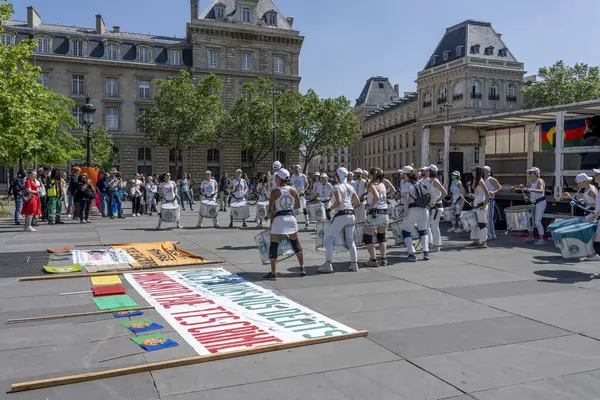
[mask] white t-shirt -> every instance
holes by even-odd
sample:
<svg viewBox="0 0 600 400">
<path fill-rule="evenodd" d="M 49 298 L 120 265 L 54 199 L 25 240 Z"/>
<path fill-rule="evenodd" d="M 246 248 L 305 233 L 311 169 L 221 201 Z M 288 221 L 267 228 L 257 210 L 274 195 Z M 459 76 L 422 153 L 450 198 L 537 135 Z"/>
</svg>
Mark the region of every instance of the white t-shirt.
<svg viewBox="0 0 600 400">
<path fill-rule="evenodd" d="M 293 186 L 297 191 L 300 196 L 305 190 L 307 186 L 308 182 L 306 175 L 302 174 L 298 175 L 296 175 L 295 174 L 291 176 L 291 181 Z"/>
<path fill-rule="evenodd" d="M 386 188 L 384 183 L 380 183 L 374 186 L 378 188 L 377 189 L 379 194 L 379 198 L 377 202 L 373 208 L 378 209 L 386 209 L 388 208 L 387 201 L 387 197 Z M 369 191 L 367 195 L 367 205 L 371 205 L 373 201 L 373 196 L 370 191 Z"/>
<path fill-rule="evenodd" d="M 323 201 L 327 200 L 331 198 L 331 192 L 333 188 L 333 186 L 328 182 L 324 184 L 320 182 L 316 183 L 315 184 L 315 189 L 317 192 L 321 201 Z"/>
<path fill-rule="evenodd" d="M 46 189 L 41 180 L 39 177 L 36 180 L 36 185 L 38 186 L 39 196 L 41 197 L 46 196 Z"/>
<path fill-rule="evenodd" d="M 233 191 L 232 194 L 236 199 L 242 199 L 245 188 L 247 184 L 245 180 L 243 178 L 238 181 L 236 177 L 235 179 L 232 180 Z"/>
<path fill-rule="evenodd" d="M 413 182 L 409 180 L 407 180 L 401 183 L 401 195 L 404 196 L 407 192 L 409 195 L 409 204 L 413 204 L 414 203 L 414 199 L 416 196 L 416 190 L 415 186 L 418 182 Z"/>
<path fill-rule="evenodd" d="M 203 191 L 205 197 L 209 198 L 213 198 L 216 195 L 217 191 L 217 187 L 218 185 L 215 179 L 209 179 L 211 180 L 207 180 L 203 181 L 200 187 Z"/>
<path fill-rule="evenodd" d="M 165 182 L 161 183 L 160 190 L 161 188 L 161 194 L 164 199 L 168 201 L 173 201 L 175 198 L 175 190 L 176 186 L 175 182 L 171 181 L 169 183 Z"/>
<path fill-rule="evenodd" d="M 332 193 L 338 193 L 338 198 L 340 202 L 339 206 L 337 207 L 337 211 L 346 210 L 353 210 L 352 198 L 355 193 L 353 186 L 349 183 L 340 183 L 333 187 Z"/>
</svg>

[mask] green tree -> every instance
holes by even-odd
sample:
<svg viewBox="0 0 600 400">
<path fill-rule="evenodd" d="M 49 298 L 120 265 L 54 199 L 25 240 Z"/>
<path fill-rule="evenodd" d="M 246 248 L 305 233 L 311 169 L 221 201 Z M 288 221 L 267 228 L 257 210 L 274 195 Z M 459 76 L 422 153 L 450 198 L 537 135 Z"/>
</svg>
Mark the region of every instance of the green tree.
<svg viewBox="0 0 600 400">
<path fill-rule="evenodd" d="M 295 99 L 284 104 L 282 112 L 288 116 L 284 119 L 290 124 L 286 129 L 290 132 L 293 141 L 300 151 L 301 158 L 305 161 L 303 169 L 305 173 L 308 164 L 317 156 L 327 156 L 332 155 L 340 149 L 351 145 L 354 138 L 360 134 L 360 124 L 358 119 L 351 109 L 349 100 L 343 96 L 332 98 L 321 99 L 311 88 L 304 96 L 297 94 Z"/>
<path fill-rule="evenodd" d="M 289 129 L 291 125 L 289 117 L 294 115 L 289 112 L 284 112 L 284 107 L 292 109 L 299 107 L 294 104 L 294 99 L 298 99 L 297 92 L 291 90 L 283 92 L 278 90 L 274 95 L 272 89 L 272 80 L 260 77 L 256 83 L 244 83 L 242 90 L 242 94 L 237 100 L 226 122 L 226 132 L 240 144 L 248 152 L 252 173 L 256 171 L 257 165 L 272 153 L 273 143 L 273 99 L 275 95 L 276 125 L 276 144 L 278 149 L 286 149 L 293 144 Z"/>
<path fill-rule="evenodd" d="M 39 163 L 67 163 L 77 150 L 77 141 L 72 136 L 70 130 L 77 124 L 70 111 L 74 103 L 69 99 L 48 89 L 37 83 L 41 73 L 40 69 L 29 62 L 38 42 L 28 39 L 11 46 L 0 46 L 0 83 L 0 154 L 0 159 L 5 164 Z M 0 0 L 0 21 L 9 20 L 13 13 L 13 6 L 4 0 Z M 0 33 L 4 30 L 0 23 Z"/>
<path fill-rule="evenodd" d="M 138 119 L 138 123 L 148 139 L 159 146 L 175 150 L 175 170 L 178 170 L 180 158 L 183 150 L 203 142 L 209 142 L 217 140 L 217 129 L 225 115 L 225 111 L 221 102 L 220 93 L 222 86 L 222 81 L 213 74 L 207 75 L 195 85 L 189 72 L 183 71 L 176 77 L 158 81 L 154 107 L 142 113 Z"/>
<path fill-rule="evenodd" d="M 105 126 L 101 125 L 91 127 L 90 131 L 92 154 L 92 166 L 97 167 L 102 171 L 107 171 L 111 169 L 115 159 L 115 154 L 113 150 L 114 142 L 112 135 L 106 131 Z M 78 158 L 85 159 L 87 144 L 87 133 L 84 128 L 81 138 L 80 136 L 79 146 L 81 149 L 80 154 L 78 154 Z"/>
<path fill-rule="evenodd" d="M 592 100 L 600 99 L 600 68 L 583 63 L 578 63 L 571 67 L 561 60 L 556 62 L 551 67 L 543 67 L 539 69 L 538 76 L 541 80 L 523 88 L 523 92 L 525 103 L 523 108 L 533 108 L 557 105 Z"/>
</svg>

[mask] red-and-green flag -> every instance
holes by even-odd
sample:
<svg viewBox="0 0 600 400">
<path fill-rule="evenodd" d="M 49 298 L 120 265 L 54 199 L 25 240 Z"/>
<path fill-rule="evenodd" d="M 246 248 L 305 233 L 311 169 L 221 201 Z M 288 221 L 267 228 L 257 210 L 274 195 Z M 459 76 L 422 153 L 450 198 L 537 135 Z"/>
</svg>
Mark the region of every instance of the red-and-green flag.
<svg viewBox="0 0 600 400">
<path fill-rule="evenodd" d="M 583 136 L 587 128 L 586 126 L 585 119 L 580 120 L 573 120 L 565 121 L 564 128 L 564 147 L 568 147 L 581 146 L 583 141 Z M 556 124 L 552 122 L 550 123 L 546 123 L 540 124 L 540 130 L 542 146 L 542 150 L 554 150 L 555 146 Z"/>
</svg>

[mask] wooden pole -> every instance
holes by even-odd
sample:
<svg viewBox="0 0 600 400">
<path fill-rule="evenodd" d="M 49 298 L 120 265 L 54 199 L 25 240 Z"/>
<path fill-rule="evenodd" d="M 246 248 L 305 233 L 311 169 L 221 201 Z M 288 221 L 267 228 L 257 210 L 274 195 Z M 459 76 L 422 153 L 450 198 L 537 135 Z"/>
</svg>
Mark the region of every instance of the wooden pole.
<svg viewBox="0 0 600 400">
<path fill-rule="evenodd" d="M 359 331 L 342 335 L 324 337 L 265 346 L 218 354 L 196 356 L 133 366 L 96 372 L 45 379 L 34 381 L 15 383 L 11 385 L 11 392 L 19 392 L 43 388 L 65 385 L 139 373 L 184 366 L 219 360 L 227 359 L 281 350 L 347 339 L 367 336 L 368 331 Z"/>
<path fill-rule="evenodd" d="M 208 265 L 206 268 L 219 268 L 213 264 L 220 264 L 225 262 L 223 261 L 213 261 L 205 263 L 190 265 L 161 268 L 146 268 L 127 270 L 122 270 L 103 272 L 90 273 L 72 274 L 44 275 L 41 276 L 25 277 L 18 278 L 20 282 L 47 280 L 81 278 L 85 278 L 101 276 L 123 275 L 127 274 L 149 272 L 160 272 L 178 270 L 182 270 L 204 268 Z"/>
<path fill-rule="evenodd" d="M 132 311 L 149 309 L 153 309 L 153 306 L 141 306 L 133 308 L 126 308 L 111 310 L 106 310 L 87 312 L 54 315 L 33 317 L 24 318 L 10 319 L 6 321 L 7 324 L 16 323 L 33 322 L 37 321 L 57 319 L 74 317 L 96 315 L 106 314 L 115 312 L 120 311 Z"/>
</svg>

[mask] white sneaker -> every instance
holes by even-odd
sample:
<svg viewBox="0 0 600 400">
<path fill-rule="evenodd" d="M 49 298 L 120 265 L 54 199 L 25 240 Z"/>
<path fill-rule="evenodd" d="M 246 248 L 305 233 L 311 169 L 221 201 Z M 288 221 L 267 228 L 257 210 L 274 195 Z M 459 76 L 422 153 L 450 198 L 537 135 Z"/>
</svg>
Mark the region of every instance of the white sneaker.
<svg viewBox="0 0 600 400">
<path fill-rule="evenodd" d="M 310 225 L 309 224 L 305 224 L 305 230 L 309 230 L 310 229 Z"/>
<path fill-rule="evenodd" d="M 131 217 L 134 217 L 135 219 L 136 215 L 135 213 L 131 215 L 133 216 Z"/>
<path fill-rule="evenodd" d="M 159 223 L 156 228 L 157 230 L 161 229 L 161 224 Z"/>
<path fill-rule="evenodd" d="M 364 267 L 371 267 L 369 268 L 379 267 L 379 264 L 377 260 L 370 260 L 368 261 L 363 263 Z"/>
<path fill-rule="evenodd" d="M 177 228 L 182 229 L 183 228 L 181 224 L 179 223 L 177 223 Z"/>
<path fill-rule="evenodd" d="M 352 263 L 351 263 L 348 270 L 352 272 L 358 272 L 359 270 L 359 268 L 358 263 L 354 262 Z"/>
<path fill-rule="evenodd" d="M 534 242 L 534 245 L 538 246 L 545 245 L 545 241 L 542 239 L 538 239 L 538 240 Z"/>
<path fill-rule="evenodd" d="M 600 261 L 600 255 L 597 254 L 592 256 L 580 259 L 583 261 Z"/>
<path fill-rule="evenodd" d="M 203 224 L 200 224 L 200 223 L 196 225 L 196 228 L 203 228 Z"/>
<path fill-rule="evenodd" d="M 72 218 L 72 214 L 67 214 L 67 218 Z"/>
<path fill-rule="evenodd" d="M 334 272 L 333 269 L 332 264 L 329 262 L 325 262 L 322 266 L 318 268 L 318 272 L 321 273 L 327 273 L 329 274 Z"/>
<path fill-rule="evenodd" d="M 459 228 L 455 230 L 454 229 L 454 233 L 462 233 L 465 231 Z"/>
<path fill-rule="evenodd" d="M 36 228 L 35 230 L 34 228 L 30 226 L 26 228 L 23 230 L 26 232 L 36 232 Z"/>
<path fill-rule="evenodd" d="M 141 214 L 139 213 L 137 213 L 137 217 L 141 217 Z"/>
<path fill-rule="evenodd" d="M 216 228 L 220 228 L 220 224 L 219 223 L 215 223 L 217 224 L 214 224 L 215 229 Z"/>
</svg>

